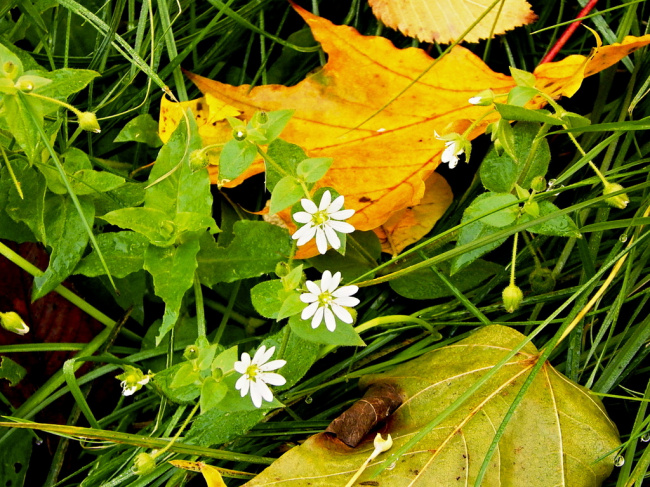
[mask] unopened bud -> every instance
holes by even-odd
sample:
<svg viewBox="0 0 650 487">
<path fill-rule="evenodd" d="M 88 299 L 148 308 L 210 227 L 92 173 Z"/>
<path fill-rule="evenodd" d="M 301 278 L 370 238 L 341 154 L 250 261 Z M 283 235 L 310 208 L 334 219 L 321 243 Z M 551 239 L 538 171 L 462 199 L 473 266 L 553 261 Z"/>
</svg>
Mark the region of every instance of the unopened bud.
<svg viewBox="0 0 650 487">
<path fill-rule="evenodd" d="M 34 83 L 30 80 L 21 78 L 16 82 L 15 87 L 19 90 L 27 93 L 32 91 L 35 87 Z"/>
<path fill-rule="evenodd" d="M 537 268 L 529 275 L 529 281 L 532 291 L 536 294 L 543 294 L 551 291 L 554 289 L 556 282 L 553 273 L 550 269 L 546 268 Z"/>
<path fill-rule="evenodd" d="M 185 350 L 183 354 L 184 358 L 191 361 L 197 359 L 199 356 L 199 348 L 195 345 L 188 345 Z"/>
<path fill-rule="evenodd" d="M 209 165 L 209 159 L 206 151 L 201 149 L 195 150 L 190 153 L 189 160 L 190 169 L 194 172 L 201 170 L 205 168 Z"/>
<path fill-rule="evenodd" d="M 155 469 L 156 465 L 155 458 L 151 454 L 143 452 L 137 455 L 134 461 L 132 468 L 133 472 L 138 475 L 145 475 L 151 472 Z"/>
<path fill-rule="evenodd" d="M 78 117 L 78 121 L 79 125 L 83 130 L 96 133 L 100 133 L 101 131 L 99 124 L 96 117 L 95 113 L 89 111 L 81 113 Z"/>
<path fill-rule="evenodd" d="M 248 134 L 247 135 L 247 130 L 243 126 L 241 127 L 233 130 L 233 136 L 237 141 L 241 141 L 245 140 Z"/>
<path fill-rule="evenodd" d="M 266 112 L 262 111 L 256 113 L 256 121 L 260 124 L 264 124 L 268 122 L 269 118 L 268 114 Z"/>
<path fill-rule="evenodd" d="M 16 78 L 19 73 L 19 71 L 18 67 L 14 62 L 10 61 L 6 61 L 3 65 L 2 71 L 3 70 L 4 75 L 12 80 Z"/>
<path fill-rule="evenodd" d="M 504 307 L 507 312 L 511 313 L 518 309 L 523 299 L 523 292 L 519 287 L 514 284 L 510 284 L 503 290 L 502 295 Z"/>
<path fill-rule="evenodd" d="M 469 103 L 474 105 L 481 106 L 488 106 L 492 104 L 494 100 L 495 96 L 494 92 L 490 89 L 482 91 L 468 100 Z"/>
<path fill-rule="evenodd" d="M 0 325 L 8 331 L 21 335 L 24 335 L 29 332 L 29 328 L 26 324 L 22 319 L 18 313 L 11 311 L 12 312 L 0 313 Z"/>
<path fill-rule="evenodd" d="M 605 200 L 607 204 L 613 207 L 620 209 L 625 209 L 629 202 L 629 198 L 626 193 L 622 193 L 608 198 Z M 617 183 L 613 183 L 607 182 L 604 187 L 603 195 L 606 195 L 623 190 L 624 188 L 623 186 Z"/>
<path fill-rule="evenodd" d="M 542 176 L 538 176 L 534 178 L 533 179 L 531 183 L 531 189 L 538 193 L 541 192 L 545 191 L 547 187 L 547 183 L 546 179 Z"/>
</svg>

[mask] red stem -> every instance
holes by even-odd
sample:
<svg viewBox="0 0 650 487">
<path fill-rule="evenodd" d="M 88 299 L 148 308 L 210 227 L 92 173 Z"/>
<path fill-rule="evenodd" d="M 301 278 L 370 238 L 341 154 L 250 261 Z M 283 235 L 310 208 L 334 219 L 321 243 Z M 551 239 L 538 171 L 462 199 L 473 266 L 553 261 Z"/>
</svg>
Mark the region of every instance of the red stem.
<svg viewBox="0 0 650 487">
<path fill-rule="evenodd" d="M 571 23 L 561 36 L 556 42 L 539 64 L 543 64 L 552 61 L 554 58 L 560 51 L 581 23 L 581 19 L 589 13 L 595 6 L 598 0 L 590 0 L 579 13 L 575 22 Z"/>
</svg>

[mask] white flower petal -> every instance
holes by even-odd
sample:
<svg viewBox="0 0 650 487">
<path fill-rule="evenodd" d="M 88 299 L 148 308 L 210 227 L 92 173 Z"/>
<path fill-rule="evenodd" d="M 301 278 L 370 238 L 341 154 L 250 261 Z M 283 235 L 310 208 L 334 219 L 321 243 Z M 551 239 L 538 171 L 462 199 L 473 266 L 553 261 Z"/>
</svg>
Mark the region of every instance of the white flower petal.
<svg viewBox="0 0 650 487">
<path fill-rule="evenodd" d="M 322 275 L 321 280 L 321 287 L 322 291 L 326 291 L 328 288 L 332 279 L 332 275 L 331 271 L 327 270 L 325 270 Z"/>
<path fill-rule="evenodd" d="M 355 213 L 355 209 L 347 209 L 345 210 L 337 211 L 329 215 L 331 219 L 338 220 L 345 220 L 349 218 Z"/>
<path fill-rule="evenodd" d="M 448 145 L 444 150 L 441 156 L 441 161 L 444 163 L 449 163 L 451 160 L 455 158 L 455 152 L 453 147 Z"/>
<path fill-rule="evenodd" d="M 323 290 L 330 293 L 334 292 L 339 285 L 341 281 L 342 276 L 340 271 L 334 274 L 329 282 L 327 287 L 326 289 L 323 285 Z"/>
<path fill-rule="evenodd" d="M 275 346 L 271 347 L 262 354 L 257 362 L 253 362 L 260 367 L 269 361 L 269 360 L 273 355 L 275 351 Z M 263 345 L 260 349 L 265 348 Z"/>
<path fill-rule="evenodd" d="M 312 294 L 316 296 L 317 298 L 322 292 L 321 287 L 318 286 L 315 282 L 311 281 L 306 281 L 306 286 L 310 292 Z M 323 274 L 323 279 L 325 279 L 325 274 Z"/>
<path fill-rule="evenodd" d="M 326 236 L 324 232 L 321 228 L 317 228 L 316 233 L 316 240 L 317 248 L 320 254 L 325 254 L 327 251 L 327 241 Z"/>
<path fill-rule="evenodd" d="M 251 364 L 251 360 L 250 355 L 246 352 L 244 352 L 241 356 L 241 357 L 240 361 L 235 362 L 234 365 L 234 369 L 238 372 L 242 374 L 246 372 L 246 370 Z"/>
<path fill-rule="evenodd" d="M 324 232 L 327 239 L 327 240 L 332 248 L 336 250 L 340 248 L 341 244 L 341 242 L 338 236 L 334 230 L 329 226 L 324 226 Z"/>
<path fill-rule="evenodd" d="M 259 364 L 266 362 L 263 359 L 266 353 L 266 346 L 262 345 L 256 352 L 254 355 L 251 363 L 255 365 L 261 365 Z"/>
<path fill-rule="evenodd" d="M 243 397 L 248 393 L 250 385 L 250 380 L 247 375 L 248 374 L 245 374 L 240 377 L 235 384 L 235 388 L 236 390 L 240 390 L 241 397 Z"/>
<path fill-rule="evenodd" d="M 318 300 L 318 296 L 312 293 L 302 293 L 299 298 L 301 302 L 308 304 L 316 302 Z"/>
<path fill-rule="evenodd" d="M 306 320 L 314 316 L 317 311 L 319 307 L 319 302 L 315 302 L 304 308 L 301 314 L 301 319 Z"/>
<path fill-rule="evenodd" d="M 318 209 L 318 208 L 314 202 L 308 199 L 301 199 L 301 204 L 305 211 L 311 214 L 317 213 Z"/>
<path fill-rule="evenodd" d="M 340 306 L 349 307 L 353 307 L 359 304 L 360 300 L 356 298 L 352 297 L 340 297 L 333 300 L 332 303 Z"/>
<path fill-rule="evenodd" d="M 459 161 L 458 157 L 456 157 L 455 155 L 448 161 L 449 165 L 449 168 L 452 169 L 456 167 Z"/>
<path fill-rule="evenodd" d="M 353 318 L 351 314 L 344 308 L 335 303 L 331 303 L 331 308 L 332 310 L 340 320 L 344 322 L 350 324 L 353 322 Z"/>
<path fill-rule="evenodd" d="M 129 396 L 134 394 L 138 389 L 138 387 L 134 385 L 135 386 L 128 387 L 124 387 L 123 390 L 123 395 L 125 396 Z"/>
<path fill-rule="evenodd" d="M 313 318 L 312 317 L 311 327 L 314 329 L 318 327 L 322 321 L 325 308 L 323 307 L 319 307 L 316 311 Z"/>
<path fill-rule="evenodd" d="M 330 216 L 342 208 L 344 204 L 344 195 L 340 195 L 329 205 L 328 209 L 328 213 Z"/>
<path fill-rule="evenodd" d="M 258 383 L 250 383 L 250 395 L 253 403 L 256 408 L 260 408 L 262 403 L 262 398 L 260 389 Z"/>
<path fill-rule="evenodd" d="M 351 233 L 355 231 L 355 227 L 348 223 L 339 221 L 334 221 L 334 220 L 329 222 L 329 226 L 334 230 L 340 233 Z"/>
<path fill-rule="evenodd" d="M 329 206 L 331 202 L 331 192 L 327 189 L 323 194 L 321 198 L 320 203 L 318 207 L 318 211 L 322 211 L 326 210 Z"/>
<path fill-rule="evenodd" d="M 327 329 L 331 332 L 335 331 L 336 325 L 336 323 L 333 312 L 328 308 L 324 308 L 324 314 L 325 322 Z"/>
<path fill-rule="evenodd" d="M 303 211 L 301 212 L 297 212 L 293 214 L 293 218 L 296 222 L 305 224 L 312 221 L 312 214 Z"/>
<path fill-rule="evenodd" d="M 297 245 L 302 246 L 313 238 L 316 233 L 316 227 L 309 223 L 302 227 L 295 232 L 291 237 L 298 240 Z"/>
<path fill-rule="evenodd" d="M 138 381 L 138 384 L 142 385 L 146 385 L 149 382 L 150 378 L 147 374 L 142 380 Z"/>
<path fill-rule="evenodd" d="M 258 380 L 255 384 L 262 398 L 268 402 L 274 401 L 273 400 L 273 394 L 271 390 L 269 388 L 264 381 L 260 380 Z M 259 407 L 261 406 L 256 406 Z"/>
<path fill-rule="evenodd" d="M 278 369 L 282 367 L 287 364 L 286 360 L 281 359 L 278 359 L 271 361 L 264 364 L 260 365 L 259 370 L 263 372 L 266 372 Z M 265 374 L 258 374 L 261 376 L 267 375 Z"/>
<path fill-rule="evenodd" d="M 358 286 L 354 285 L 347 285 L 349 286 L 344 286 L 332 292 L 332 295 L 337 298 L 345 297 L 347 296 L 351 296 L 357 293 L 358 291 Z"/>
<path fill-rule="evenodd" d="M 260 379 L 267 384 L 278 386 L 284 385 L 286 383 L 286 379 L 282 375 L 275 373 L 264 373 L 259 375 Z"/>
<path fill-rule="evenodd" d="M 467 101 L 471 104 L 476 105 L 480 103 L 481 103 L 482 99 L 480 96 L 473 96 Z"/>
</svg>

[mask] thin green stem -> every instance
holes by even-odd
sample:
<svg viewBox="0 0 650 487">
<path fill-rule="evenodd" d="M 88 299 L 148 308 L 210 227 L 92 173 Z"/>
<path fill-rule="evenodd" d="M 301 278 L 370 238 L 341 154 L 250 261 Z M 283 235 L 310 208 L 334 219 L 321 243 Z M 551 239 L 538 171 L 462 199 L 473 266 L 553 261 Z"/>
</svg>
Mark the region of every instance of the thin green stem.
<svg viewBox="0 0 650 487">
<path fill-rule="evenodd" d="M 263 158 L 265 162 L 271 165 L 278 172 L 285 177 L 293 177 L 300 183 L 303 190 L 307 198 L 311 200 L 311 196 L 309 190 L 306 185 L 304 181 L 292 175 L 287 171 L 279 164 L 271 158 L 267 152 L 262 149 L 259 145 L 256 145 L 257 151 Z"/>
<path fill-rule="evenodd" d="M 194 289 L 196 309 L 197 329 L 199 339 L 206 336 L 206 323 L 203 297 L 201 284 L 197 272 L 195 272 L 194 279 Z"/>
<path fill-rule="evenodd" d="M 515 269 L 516 265 L 517 249 L 518 237 L 519 233 L 518 232 L 514 234 L 514 235 L 512 255 L 511 265 L 510 280 L 510 285 L 513 286 L 515 285 Z"/>
<path fill-rule="evenodd" d="M 24 198 L 20 182 L 18 181 L 8 158 L 3 147 L 0 144 L 0 150 L 2 153 L 3 158 L 8 169 L 8 171 L 18 193 L 21 199 L 25 199 Z"/>
</svg>

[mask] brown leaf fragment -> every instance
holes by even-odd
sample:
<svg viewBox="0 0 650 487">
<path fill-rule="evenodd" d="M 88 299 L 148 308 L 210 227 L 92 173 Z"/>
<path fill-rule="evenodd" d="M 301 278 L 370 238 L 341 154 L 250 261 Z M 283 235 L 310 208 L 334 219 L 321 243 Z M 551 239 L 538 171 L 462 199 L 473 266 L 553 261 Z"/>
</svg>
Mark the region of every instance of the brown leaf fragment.
<svg viewBox="0 0 650 487">
<path fill-rule="evenodd" d="M 330 423 L 324 433 L 334 436 L 350 447 L 356 447 L 367 434 L 377 425 L 393 413 L 402 403 L 402 398 L 397 387 L 393 384 L 381 383 L 372 386 L 367 390 L 363 397 Z"/>
</svg>

